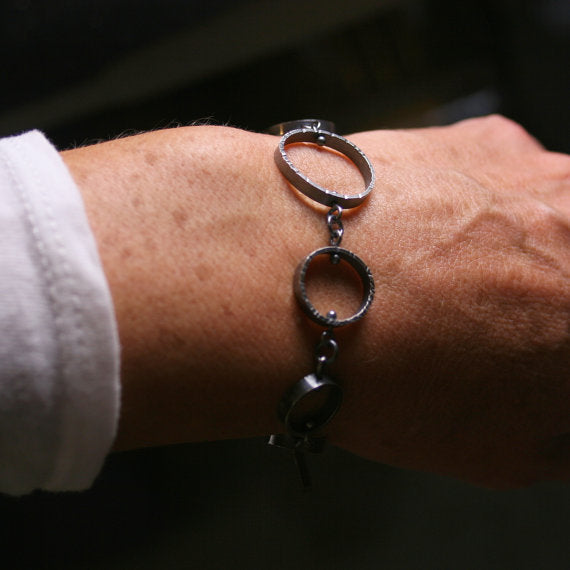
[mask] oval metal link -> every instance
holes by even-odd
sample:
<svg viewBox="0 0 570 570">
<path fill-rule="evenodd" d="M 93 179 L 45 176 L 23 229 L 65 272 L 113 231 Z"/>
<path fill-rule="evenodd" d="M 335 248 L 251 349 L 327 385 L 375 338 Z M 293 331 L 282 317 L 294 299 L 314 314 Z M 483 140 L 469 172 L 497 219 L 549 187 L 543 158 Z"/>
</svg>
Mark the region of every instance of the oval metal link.
<svg viewBox="0 0 570 570">
<path fill-rule="evenodd" d="M 302 435 L 314 433 L 320 430 L 334 417 L 340 406 L 342 399 L 342 388 L 332 378 L 325 376 L 319 378 L 314 374 L 309 374 L 292 386 L 285 394 L 279 404 L 278 413 L 280 419 L 287 426 L 288 432 L 294 435 Z M 318 394 L 324 396 L 323 401 L 315 409 L 305 410 L 305 400 Z"/>
<path fill-rule="evenodd" d="M 356 145 L 340 135 L 322 129 L 308 128 L 300 128 L 284 133 L 275 151 L 275 161 L 280 171 L 295 188 L 316 202 L 330 206 L 338 204 L 345 208 L 352 208 L 361 204 L 372 190 L 375 184 L 375 174 L 373 166 L 365 154 Z M 286 151 L 286 146 L 301 142 L 306 142 L 328 147 L 339 152 L 351 160 L 358 169 L 364 181 L 365 189 L 357 194 L 344 194 L 321 186 L 311 180 L 294 165 Z"/>
</svg>

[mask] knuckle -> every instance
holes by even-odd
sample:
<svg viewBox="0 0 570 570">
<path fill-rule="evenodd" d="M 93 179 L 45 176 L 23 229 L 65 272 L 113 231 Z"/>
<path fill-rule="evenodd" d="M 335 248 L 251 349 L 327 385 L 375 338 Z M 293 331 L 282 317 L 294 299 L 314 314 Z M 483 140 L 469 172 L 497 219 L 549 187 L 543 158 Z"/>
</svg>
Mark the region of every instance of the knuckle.
<svg viewBox="0 0 570 570">
<path fill-rule="evenodd" d="M 473 119 L 469 121 L 473 126 L 491 139 L 501 143 L 506 146 L 517 149 L 526 148 L 535 150 L 542 149 L 542 145 L 521 125 L 515 121 L 509 118 L 499 114 L 492 114 L 487 116 Z"/>
<path fill-rule="evenodd" d="M 488 117 L 489 123 L 494 130 L 502 135 L 510 138 L 514 141 L 527 142 L 531 142 L 538 145 L 536 139 L 530 135 L 526 129 L 521 125 L 513 120 L 502 115 L 496 114 Z"/>
<path fill-rule="evenodd" d="M 570 183 L 570 156 L 562 153 L 552 152 L 545 152 L 540 155 L 538 165 L 544 173 L 544 176 L 550 179 L 559 180 L 566 183 Z M 565 189 L 570 189 L 570 186 Z"/>
</svg>

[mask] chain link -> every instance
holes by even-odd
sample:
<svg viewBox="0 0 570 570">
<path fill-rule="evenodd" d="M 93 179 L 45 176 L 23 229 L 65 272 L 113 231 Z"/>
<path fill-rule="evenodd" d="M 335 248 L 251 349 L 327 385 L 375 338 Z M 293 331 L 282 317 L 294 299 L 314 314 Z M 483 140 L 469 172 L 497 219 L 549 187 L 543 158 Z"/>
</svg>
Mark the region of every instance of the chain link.
<svg viewBox="0 0 570 570">
<path fill-rule="evenodd" d="M 339 247 L 342 241 L 344 230 L 342 219 L 343 208 L 339 205 L 335 204 L 331 208 L 327 214 L 327 224 L 330 235 L 330 245 L 332 246 Z"/>
<path fill-rule="evenodd" d="M 315 372 L 318 378 L 321 378 L 326 367 L 334 364 L 339 350 L 338 344 L 333 334 L 332 329 L 323 331 L 319 342 L 315 350 L 316 370 Z"/>
</svg>

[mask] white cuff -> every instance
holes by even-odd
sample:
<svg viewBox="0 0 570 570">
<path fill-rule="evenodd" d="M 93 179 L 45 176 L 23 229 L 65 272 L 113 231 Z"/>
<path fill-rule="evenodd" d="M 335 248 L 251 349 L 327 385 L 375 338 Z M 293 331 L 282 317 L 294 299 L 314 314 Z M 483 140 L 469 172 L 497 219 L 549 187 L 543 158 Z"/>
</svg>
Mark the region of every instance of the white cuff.
<svg viewBox="0 0 570 570">
<path fill-rule="evenodd" d="M 98 473 L 111 446 L 117 429 L 120 397 L 118 335 L 110 293 L 78 189 L 58 153 L 38 131 L 0 141 L 0 492 L 23 494 L 39 488 L 53 491 L 85 489 L 90 486 Z"/>
</svg>

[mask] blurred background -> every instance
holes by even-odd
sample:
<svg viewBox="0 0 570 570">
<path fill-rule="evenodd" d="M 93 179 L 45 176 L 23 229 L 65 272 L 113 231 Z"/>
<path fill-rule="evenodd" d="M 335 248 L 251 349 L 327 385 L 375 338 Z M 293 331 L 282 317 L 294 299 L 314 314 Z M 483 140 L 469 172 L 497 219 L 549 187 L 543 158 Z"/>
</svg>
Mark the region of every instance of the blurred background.
<svg viewBox="0 0 570 570">
<path fill-rule="evenodd" d="M 343 133 L 366 129 L 446 124 L 471 116 L 499 112 L 519 121 L 549 149 L 570 152 L 569 76 L 570 6 L 569 0 L 207 0 L 2 0 L 0 7 L 0 137 L 39 127 L 61 149 L 140 131 L 207 121 L 258 130 L 283 120 L 315 116 L 334 120 Z M 61 495 L 39 493 L 20 499 L 0 497 L 0 549 L 3 569 L 286 569 L 456 569 L 570 569 L 570 491 L 565 485 L 545 484 L 521 491 L 499 492 L 478 489 L 453 480 L 377 465 L 332 448 L 311 462 L 316 487 L 309 495 L 301 492 L 291 457 L 257 439 L 186 445 L 112 455 L 94 487 L 86 493 Z"/>
</svg>

